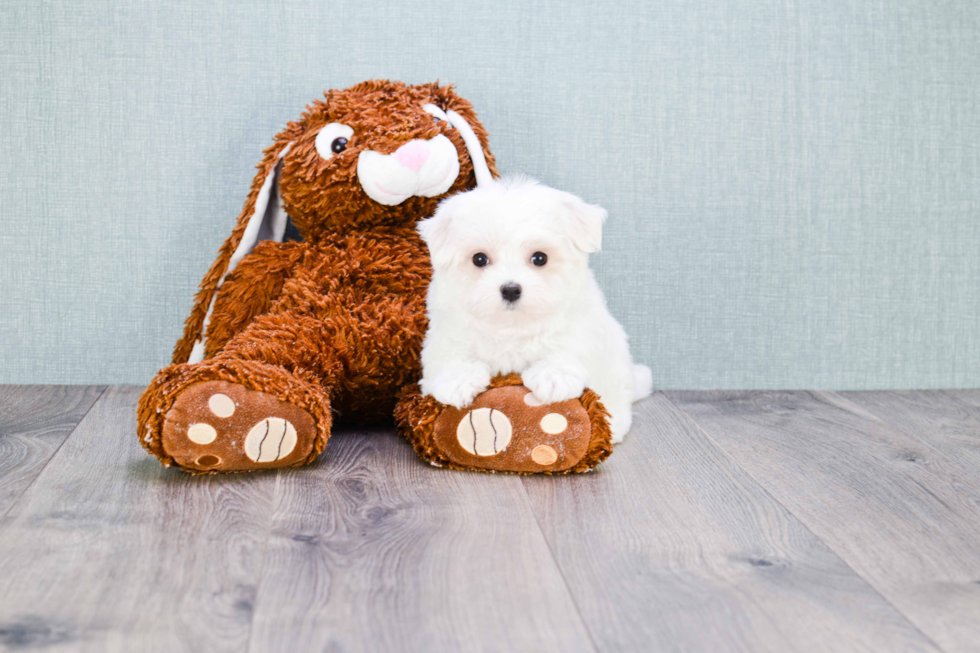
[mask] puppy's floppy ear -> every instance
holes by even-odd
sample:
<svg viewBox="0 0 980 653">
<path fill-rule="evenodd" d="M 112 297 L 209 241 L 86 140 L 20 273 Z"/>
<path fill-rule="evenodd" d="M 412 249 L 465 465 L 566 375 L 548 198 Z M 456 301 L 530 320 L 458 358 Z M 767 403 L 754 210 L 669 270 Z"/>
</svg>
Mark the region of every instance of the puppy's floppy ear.
<svg viewBox="0 0 980 653">
<path fill-rule="evenodd" d="M 602 232 L 602 226 L 607 216 L 607 211 L 602 207 L 586 203 L 580 198 L 567 192 L 559 191 L 561 204 L 565 212 L 565 225 L 575 246 L 584 252 L 588 253 L 597 252 L 601 248 Z"/>
<path fill-rule="evenodd" d="M 448 250 L 451 237 L 450 232 L 453 210 L 456 203 L 451 200 L 455 198 L 450 198 L 441 202 L 432 216 L 418 223 L 417 230 L 420 236 L 428 247 L 433 267 L 443 267 L 450 264 L 452 260 L 452 252 Z"/>
</svg>

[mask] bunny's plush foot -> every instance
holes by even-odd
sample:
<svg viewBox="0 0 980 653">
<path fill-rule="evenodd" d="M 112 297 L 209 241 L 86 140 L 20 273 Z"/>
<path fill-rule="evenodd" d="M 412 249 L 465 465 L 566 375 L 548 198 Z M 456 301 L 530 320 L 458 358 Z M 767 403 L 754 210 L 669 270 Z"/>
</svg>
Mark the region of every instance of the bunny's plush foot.
<svg viewBox="0 0 980 653">
<path fill-rule="evenodd" d="M 144 393 L 140 403 L 140 419 L 144 432 L 140 441 L 167 466 L 173 465 L 192 473 L 239 472 L 298 465 L 312 461 L 324 448 L 330 432 L 329 401 L 318 389 L 292 377 L 282 368 L 251 362 L 234 361 L 221 364 L 207 362 L 196 365 L 178 365 L 165 369 Z"/>
<path fill-rule="evenodd" d="M 180 394 L 166 415 L 163 427 L 163 448 L 181 468 L 196 472 L 253 470 L 293 465 L 305 461 L 311 452 L 316 433 L 314 420 L 305 410 L 267 393 L 249 390 L 243 386 L 225 381 L 207 381 L 191 385 Z"/>
<path fill-rule="evenodd" d="M 401 433 L 412 443 L 420 457 L 433 465 L 462 469 L 519 473 L 564 473 L 589 471 L 612 452 L 607 414 L 594 392 L 587 390 L 578 398 L 551 404 L 543 404 L 522 384 L 518 375 L 493 379 L 488 390 L 478 395 L 471 405 L 461 409 L 441 404 L 432 397 L 423 395 L 417 385 L 407 388 L 402 393 L 396 412 L 396 419 Z"/>
</svg>

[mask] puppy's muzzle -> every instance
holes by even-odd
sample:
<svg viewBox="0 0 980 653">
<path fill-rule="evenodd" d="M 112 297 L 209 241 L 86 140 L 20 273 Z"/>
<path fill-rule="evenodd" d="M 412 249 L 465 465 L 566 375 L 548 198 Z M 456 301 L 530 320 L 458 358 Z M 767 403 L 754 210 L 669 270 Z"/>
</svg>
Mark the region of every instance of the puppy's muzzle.
<svg viewBox="0 0 980 653">
<path fill-rule="evenodd" d="M 522 291 L 521 285 L 512 282 L 502 285 L 500 291 L 501 291 L 501 295 L 506 302 L 512 304 L 520 299 Z"/>
</svg>

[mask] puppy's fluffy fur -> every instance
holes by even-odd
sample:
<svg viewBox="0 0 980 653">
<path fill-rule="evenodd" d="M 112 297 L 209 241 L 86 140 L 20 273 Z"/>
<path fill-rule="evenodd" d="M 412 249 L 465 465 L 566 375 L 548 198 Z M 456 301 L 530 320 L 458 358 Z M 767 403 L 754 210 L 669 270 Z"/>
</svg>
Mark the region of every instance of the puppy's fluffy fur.
<svg viewBox="0 0 980 653">
<path fill-rule="evenodd" d="M 421 222 L 418 229 L 429 248 L 434 271 L 427 298 L 429 324 L 422 351 L 422 391 L 445 404 L 463 408 L 486 389 L 493 375 L 514 372 L 521 373 L 525 385 L 545 404 L 577 398 L 587 386 L 597 392 L 610 414 L 613 442 L 622 441 L 632 422 L 631 403 L 651 394 L 651 369 L 632 363 L 625 332 L 608 311 L 603 295 L 588 266 L 588 254 L 599 249 L 605 210 L 566 193 L 525 178 L 509 178 L 445 199 L 432 217 Z M 512 302 L 504 297 L 503 286 L 519 284 L 520 298 Z M 536 252 L 548 257 L 542 266 L 534 263 Z"/>
</svg>

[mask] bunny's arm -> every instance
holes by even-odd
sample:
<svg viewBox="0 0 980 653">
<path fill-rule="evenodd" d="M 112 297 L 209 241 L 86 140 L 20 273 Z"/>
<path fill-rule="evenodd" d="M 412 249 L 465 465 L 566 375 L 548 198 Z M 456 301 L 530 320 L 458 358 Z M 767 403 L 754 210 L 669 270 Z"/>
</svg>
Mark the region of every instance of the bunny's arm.
<svg viewBox="0 0 980 653">
<path fill-rule="evenodd" d="M 272 305 L 280 295 L 285 283 L 292 275 L 298 263 L 303 259 L 308 246 L 301 242 L 286 242 L 262 241 L 245 257 L 225 280 L 220 288 L 207 329 L 206 358 L 210 357 L 224 348 L 225 344 L 244 329 L 258 316 L 268 312 Z"/>
</svg>

